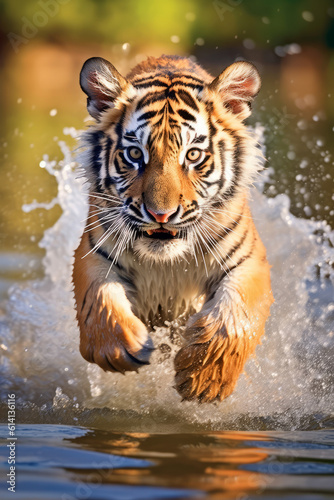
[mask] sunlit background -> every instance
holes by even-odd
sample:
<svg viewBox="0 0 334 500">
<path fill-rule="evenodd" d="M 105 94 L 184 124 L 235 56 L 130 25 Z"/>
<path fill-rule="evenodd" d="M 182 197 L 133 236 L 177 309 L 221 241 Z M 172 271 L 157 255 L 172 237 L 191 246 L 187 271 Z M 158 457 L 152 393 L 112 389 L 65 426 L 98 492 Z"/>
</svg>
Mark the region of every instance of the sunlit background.
<svg viewBox="0 0 334 500">
<path fill-rule="evenodd" d="M 247 59 L 257 66 L 263 78 L 263 86 L 255 104 L 249 124 L 261 123 L 265 128 L 267 165 L 273 168 L 272 179 L 266 190 L 269 197 L 283 192 L 290 196 L 292 213 L 300 217 L 324 220 L 334 228 L 333 188 L 334 64 L 334 6 L 330 0 L 216 0 L 208 2 L 197 0 L 170 0 L 163 2 L 147 0 L 0 0 L 1 107 L 0 138 L 1 170 L 1 241 L 3 256 L 2 265 L 4 289 L 16 278 L 34 277 L 41 272 L 39 263 L 43 252 L 37 245 L 45 229 L 60 216 L 60 208 L 23 213 L 22 205 L 33 201 L 48 202 L 56 195 L 56 181 L 41 167 L 44 154 L 58 161 L 62 156 L 58 143 L 63 139 L 75 149 L 75 141 L 62 133 L 65 127 L 83 128 L 86 115 L 86 100 L 79 87 L 78 78 L 82 64 L 89 56 L 100 56 L 107 58 L 125 75 L 133 65 L 150 55 L 157 56 L 163 53 L 191 56 L 215 76 L 236 59 Z M 24 258 L 29 255 L 29 267 Z"/>
</svg>

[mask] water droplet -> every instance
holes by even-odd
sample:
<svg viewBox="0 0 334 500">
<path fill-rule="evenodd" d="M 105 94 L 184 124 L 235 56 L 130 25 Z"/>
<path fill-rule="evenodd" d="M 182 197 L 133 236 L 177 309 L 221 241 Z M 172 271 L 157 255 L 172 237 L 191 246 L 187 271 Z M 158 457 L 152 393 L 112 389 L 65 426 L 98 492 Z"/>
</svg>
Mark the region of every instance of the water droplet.
<svg viewBox="0 0 334 500">
<path fill-rule="evenodd" d="M 302 13 L 302 17 L 305 21 L 310 22 L 312 22 L 314 19 L 314 14 L 309 11 L 303 11 Z"/>
<path fill-rule="evenodd" d="M 196 39 L 195 44 L 195 45 L 202 46 L 205 44 L 205 40 L 204 39 L 199 37 L 199 38 Z"/>
<path fill-rule="evenodd" d="M 251 50 L 255 48 L 255 42 L 251 39 L 248 38 L 243 41 L 244 48 L 245 47 L 247 49 Z"/>
</svg>

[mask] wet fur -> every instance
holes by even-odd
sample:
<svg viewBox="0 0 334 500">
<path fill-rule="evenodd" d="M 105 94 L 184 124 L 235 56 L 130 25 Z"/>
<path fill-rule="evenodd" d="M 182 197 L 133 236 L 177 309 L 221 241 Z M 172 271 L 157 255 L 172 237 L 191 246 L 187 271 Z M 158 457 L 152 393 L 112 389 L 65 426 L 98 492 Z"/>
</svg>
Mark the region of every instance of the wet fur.
<svg viewBox="0 0 334 500">
<path fill-rule="evenodd" d="M 80 335 L 80 352 L 87 361 L 96 363 L 105 370 L 122 372 L 136 370 L 149 361 L 152 346 L 149 331 L 152 327 L 181 316 L 186 323 L 184 344 L 175 358 L 176 388 L 184 400 L 196 399 L 205 402 L 224 399 L 232 392 L 245 363 L 260 341 L 272 301 L 269 267 L 264 247 L 255 228 L 247 202 L 248 189 L 259 167 L 257 147 L 242 122 L 249 113 L 250 98 L 247 89 L 253 78 L 244 78 L 243 72 L 252 68 L 230 67 L 234 80 L 242 81 L 244 92 L 236 96 L 233 85 L 229 85 L 229 68 L 214 80 L 202 69 L 187 59 L 164 57 L 157 59 L 150 58 L 132 71 L 125 80 L 116 72 L 117 88 L 110 84 L 102 100 L 98 81 L 93 92 L 85 87 L 84 91 L 91 97 L 87 107 L 98 122 L 82 137 L 87 149 L 82 161 L 91 186 L 90 207 L 86 230 L 75 254 L 73 280 Z M 209 105 L 211 126 L 220 127 L 219 136 L 224 141 L 225 169 L 234 175 L 233 167 L 239 169 L 238 178 L 225 191 L 205 196 L 196 198 L 205 217 L 203 221 L 203 237 L 189 236 L 162 243 L 129 234 L 129 241 L 121 247 L 118 235 L 105 238 L 106 228 L 98 217 L 111 207 L 116 215 L 128 198 L 143 212 L 143 203 L 157 211 L 167 211 L 178 204 L 183 217 L 195 198 L 194 188 L 198 179 L 182 171 L 173 152 L 176 148 L 168 119 L 164 123 L 150 148 L 150 159 L 141 175 L 125 170 L 129 187 L 120 196 L 117 185 L 106 186 L 107 156 L 117 158 L 117 122 L 131 120 L 135 103 L 144 98 L 147 90 L 136 87 L 136 81 L 150 81 L 157 72 L 164 75 L 180 73 L 203 80 L 203 89 L 197 95 L 191 94 L 204 118 Z M 99 180 L 96 173 L 96 161 L 100 165 Z M 217 154 L 217 145 L 212 142 L 214 149 L 212 155 Z M 153 101 L 148 109 L 158 109 Z M 143 229 L 152 223 L 146 220 Z M 237 147 L 238 151 L 238 164 L 235 160 Z M 109 100 L 112 106 L 104 105 Z M 181 222 L 176 219 L 175 226 Z"/>
</svg>

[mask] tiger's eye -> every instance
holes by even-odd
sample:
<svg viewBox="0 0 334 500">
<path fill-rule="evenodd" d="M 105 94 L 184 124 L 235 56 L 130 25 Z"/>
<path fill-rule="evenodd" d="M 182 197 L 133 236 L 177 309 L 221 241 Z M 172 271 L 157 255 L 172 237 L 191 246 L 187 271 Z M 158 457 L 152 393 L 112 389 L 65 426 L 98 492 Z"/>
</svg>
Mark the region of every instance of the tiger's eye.
<svg viewBox="0 0 334 500">
<path fill-rule="evenodd" d="M 200 157 L 202 153 L 202 150 L 195 148 L 189 149 L 186 155 L 186 159 L 191 162 L 196 162 Z"/>
<path fill-rule="evenodd" d="M 143 154 L 141 150 L 142 149 L 140 149 L 136 147 L 132 147 L 128 149 L 128 153 L 130 158 L 137 161 L 142 158 Z"/>
</svg>

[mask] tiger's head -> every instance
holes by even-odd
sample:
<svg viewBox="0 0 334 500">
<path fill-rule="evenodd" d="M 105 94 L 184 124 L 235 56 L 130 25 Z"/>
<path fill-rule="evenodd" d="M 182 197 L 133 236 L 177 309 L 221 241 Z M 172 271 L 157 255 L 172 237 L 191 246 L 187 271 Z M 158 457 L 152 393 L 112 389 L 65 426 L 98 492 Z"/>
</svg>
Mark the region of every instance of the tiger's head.
<svg viewBox="0 0 334 500">
<path fill-rule="evenodd" d="M 247 62 L 235 62 L 214 79 L 200 67 L 187 58 L 164 56 L 157 59 L 151 58 L 140 64 L 125 78 L 107 61 L 101 58 L 92 58 L 86 61 L 80 74 L 80 84 L 87 97 L 88 111 L 97 122 L 84 134 L 91 198 L 100 224 L 113 241 L 114 252 L 120 254 L 129 246 L 139 257 L 165 261 L 183 257 L 194 252 L 199 229 L 218 206 L 226 207 L 250 185 L 258 168 L 258 155 L 255 143 L 243 122 L 250 114 L 251 102 L 260 89 L 260 77 L 255 67 Z"/>
</svg>

